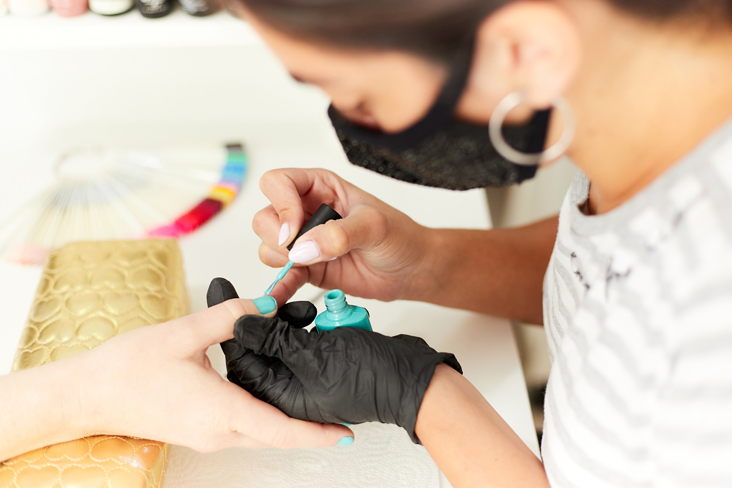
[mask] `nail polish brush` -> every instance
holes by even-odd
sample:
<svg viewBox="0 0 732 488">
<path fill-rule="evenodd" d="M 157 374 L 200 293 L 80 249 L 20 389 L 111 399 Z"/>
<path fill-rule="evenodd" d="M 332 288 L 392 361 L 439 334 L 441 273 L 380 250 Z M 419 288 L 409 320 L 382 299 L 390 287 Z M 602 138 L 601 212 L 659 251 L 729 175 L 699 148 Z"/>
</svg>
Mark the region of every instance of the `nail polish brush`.
<svg viewBox="0 0 732 488">
<path fill-rule="evenodd" d="M 322 204 L 320 207 L 306 223 L 299 232 L 287 249 L 291 250 L 300 237 L 312 229 L 329 221 L 342 219 L 341 215 L 336 212 L 336 211 L 326 204 Z M 296 264 L 290 260 L 281 271 L 277 275 L 276 279 L 268 288 L 265 292 L 265 296 L 269 296 L 278 282 L 283 279 L 289 270 Z"/>
</svg>

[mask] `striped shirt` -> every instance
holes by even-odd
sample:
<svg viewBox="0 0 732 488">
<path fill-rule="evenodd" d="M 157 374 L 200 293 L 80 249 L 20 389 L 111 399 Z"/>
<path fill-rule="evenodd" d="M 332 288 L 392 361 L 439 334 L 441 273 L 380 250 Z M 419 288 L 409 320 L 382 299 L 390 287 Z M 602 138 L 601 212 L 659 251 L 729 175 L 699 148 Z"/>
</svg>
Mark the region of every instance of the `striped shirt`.
<svg viewBox="0 0 732 488">
<path fill-rule="evenodd" d="M 557 239 L 544 284 L 544 316 L 552 368 L 547 388 L 542 455 L 552 488 L 654 487 L 732 487 L 732 121 L 630 200 L 611 212 L 597 216 L 586 216 L 580 209 L 588 197 L 589 183 L 581 172 L 575 179 L 561 209 Z"/>
</svg>

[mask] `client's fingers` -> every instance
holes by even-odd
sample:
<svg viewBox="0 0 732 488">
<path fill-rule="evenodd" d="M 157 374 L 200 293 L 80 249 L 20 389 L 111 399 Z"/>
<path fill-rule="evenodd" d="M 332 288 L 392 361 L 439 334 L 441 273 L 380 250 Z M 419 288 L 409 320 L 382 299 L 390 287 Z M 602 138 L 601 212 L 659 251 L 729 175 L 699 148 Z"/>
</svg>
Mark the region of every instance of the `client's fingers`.
<svg viewBox="0 0 732 488">
<path fill-rule="evenodd" d="M 233 413 L 232 424 L 233 430 L 241 434 L 240 445 L 245 447 L 251 440 L 282 449 L 324 447 L 334 446 L 345 437 L 354 437 L 353 432 L 349 429 L 341 425 L 330 425 L 308 422 L 292 419 L 273 406 L 257 400 L 242 389 L 231 384 L 227 384 L 231 389 L 231 399 L 229 411 Z"/>
<path fill-rule="evenodd" d="M 203 351 L 210 346 L 224 342 L 233 338 L 234 323 L 241 317 L 251 315 L 262 316 L 258 305 L 251 300 L 237 299 L 232 299 L 197 313 L 160 325 L 171 329 L 168 335 L 176 338 L 175 344 L 183 355 L 189 355 Z M 270 310 L 267 316 L 274 316 L 276 312 L 276 301 L 269 297 L 264 297 Z M 263 301 L 261 298 L 256 301 Z"/>
</svg>

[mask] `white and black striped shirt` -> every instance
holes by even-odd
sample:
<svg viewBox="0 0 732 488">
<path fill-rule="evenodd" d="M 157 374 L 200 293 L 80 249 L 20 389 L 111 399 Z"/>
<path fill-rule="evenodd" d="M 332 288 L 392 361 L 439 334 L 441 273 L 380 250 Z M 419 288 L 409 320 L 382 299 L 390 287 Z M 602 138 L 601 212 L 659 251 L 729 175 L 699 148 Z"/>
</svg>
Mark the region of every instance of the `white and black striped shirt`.
<svg viewBox="0 0 732 488">
<path fill-rule="evenodd" d="M 561 210 L 557 240 L 544 284 L 544 317 L 552 365 L 545 404 L 545 420 L 542 452 L 551 487 L 574 488 L 631 487 L 732 487 L 732 121 L 634 197 L 615 210 L 599 216 L 586 216 L 579 208 L 588 197 L 589 181 L 580 173 L 572 185 Z"/>
</svg>

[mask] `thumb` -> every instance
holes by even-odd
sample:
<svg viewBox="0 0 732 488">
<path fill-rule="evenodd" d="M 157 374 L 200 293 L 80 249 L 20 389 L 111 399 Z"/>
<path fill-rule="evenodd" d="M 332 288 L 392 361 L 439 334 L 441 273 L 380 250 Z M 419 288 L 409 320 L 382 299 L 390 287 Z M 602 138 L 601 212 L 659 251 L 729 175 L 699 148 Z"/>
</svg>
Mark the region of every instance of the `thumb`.
<svg viewBox="0 0 732 488">
<path fill-rule="evenodd" d="M 354 249 L 371 249 L 379 245 L 383 240 L 387 232 L 387 220 L 386 216 L 371 206 L 365 205 L 353 206 L 347 217 L 339 220 L 330 221 L 311 230 L 298 239 L 297 243 L 289 253 L 289 259 L 298 264 L 310 264 L 330 260 L 344 255 Z"/>
<path fill-rule="evenodd" d="M 227 341 L 234 337 L 234 323 L 243 316 L 251 316 L 255 315 L 263 318 L 258 307 L 264 307 L 254 302 L 266 299 L 272 310 L 268 315 L 276 314 L 276 301 L 270 297 L 262 297 L 254 301 L 242 299 L 231 299 L 200 312 L 182 318 L 169 323 L 175 327 L 182 327 L 186 333 L 179 336 L 186 339 L 181 340 L 184 353 L 192 354 L 213 345 Z"/>
</svg>

